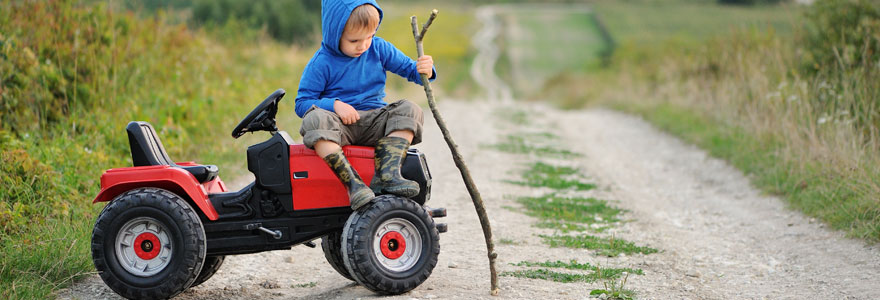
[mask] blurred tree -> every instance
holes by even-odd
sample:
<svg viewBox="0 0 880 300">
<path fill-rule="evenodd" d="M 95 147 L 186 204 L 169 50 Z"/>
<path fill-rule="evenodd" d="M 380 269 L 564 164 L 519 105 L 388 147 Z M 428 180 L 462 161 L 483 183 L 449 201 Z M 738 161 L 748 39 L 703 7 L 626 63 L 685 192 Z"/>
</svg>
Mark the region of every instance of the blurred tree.
<svg viewBox="0 0 880 300">
<path fill-rule="evenodd" d="M 807 54 L 804 60 L 811 67 L 817 70 L 823 67 L 836 67 L 844 69 L 859 67 L 869 68 L 880 64 L 880 1 L 872 0 L 819 0 L 814 3 L 807 13 L 807 31 L 804 42 L 804 49 Z"/>
<path fill-rule="evenodd" d="M 253 28 L 264 28 L 270 36 L 281 41 L 291 43 L 310 43 L 319 25 L 320 15 L 320 2 L 316 0 L 254 0 L 250 1 L 238 0 L 195 0 L 192 4 L 192 21 L 200 25 L 216 26 L 225 24 L 233 19 L 241 22 Z M 170 2 L 176 2 L 181 0 L 163 0 Z"/>
</svg>

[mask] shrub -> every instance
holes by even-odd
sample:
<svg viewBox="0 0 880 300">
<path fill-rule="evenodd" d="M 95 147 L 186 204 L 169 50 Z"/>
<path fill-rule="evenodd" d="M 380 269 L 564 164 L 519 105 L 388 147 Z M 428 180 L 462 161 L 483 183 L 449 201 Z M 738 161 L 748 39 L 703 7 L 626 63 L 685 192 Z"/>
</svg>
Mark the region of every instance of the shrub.
<svg viewBox="0 0 880 300">
<path fill-rule="evenodd" d="M 320 3 L 315 0 L 263 0 L 249 1 L 227 0 L 197 0 L 193 5 L 193 21 L 207 26 L 221 26 L 231 21 L 243 22 L 252 28 L 264 28 L 269 35 L 276 39 L 284 42 L 304 44 L 312 41 L 320 20 Z"/>
<path fill-rule="evenodd" d="M 808 22 L 804 39 L 805 61 L 807 68 L 817 71 L 825 67 L 834 67 L 847 70 L 860 66 L 869 68 L 877 65 L 880 60 L 880 6 L 877 1 L 863 0 L 819 0 L 814 3 L 807 13 Z"/>
</svg>

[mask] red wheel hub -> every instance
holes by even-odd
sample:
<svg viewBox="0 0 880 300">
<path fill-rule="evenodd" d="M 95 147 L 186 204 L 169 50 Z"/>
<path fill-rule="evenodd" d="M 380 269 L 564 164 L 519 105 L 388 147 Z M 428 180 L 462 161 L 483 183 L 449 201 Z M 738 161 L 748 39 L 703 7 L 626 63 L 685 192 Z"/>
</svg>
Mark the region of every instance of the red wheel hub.
<svg viewBox="0 0 880 300">
<path fill-rule="evenodd" d="M 396 259 L 402 256 L 405 251 L 406 247 L 406 243 L 404 238 L 399 232 L 391 231 L 384 234 L 380 242 L 380 250 L 384 256 L 390 259 Z"/>
<path fill-rule="evenodd" d="M 161 250 L 161 243 L 156 235 L 152 233 L 144 232 L 137 236 L 132 246 L 134 249 L 136 255 L 140 258 L 146 260 L 150 260 L 158 256 Z"/>
</svg>

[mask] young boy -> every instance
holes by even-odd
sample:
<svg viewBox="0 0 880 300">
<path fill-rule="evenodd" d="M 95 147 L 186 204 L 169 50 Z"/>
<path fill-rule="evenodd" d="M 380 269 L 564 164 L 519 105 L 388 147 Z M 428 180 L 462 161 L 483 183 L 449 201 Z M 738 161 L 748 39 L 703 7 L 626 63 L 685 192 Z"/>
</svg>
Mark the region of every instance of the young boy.
<svg viewBox="0 0 880 300">
<path fill-rule="evenodd" d="M 382 18 L 382 12 L 375 0 L 322 0 L 322 45 L 306 66 L 301 79 L 295 104 L 296 114 L 303 118 L 301 132 L 306 146 L 315 150 L 328 164 L 347 189 L 352 209 L 356 210 L 370 202 L 378 193 L 388 193 L 411 198 L 419 193 L 418 183 L 400 177 L 400 168 L 403 156 L 410 145 L 421 141 L 423 118 L 421 108 L 405 99 L 389 104 L 383 101 L 386 71 L 390 71 L 421 85 L 420 74 L 428 74 L 432 81 L 436 76 L 432 58 L 426 55 L 419 58 L 417 62 L 409 58 L 393 45 L 375 35 Z M 375 147 L 375 174 L 369 189 L 342 153 L 341 146 L 351 144 Z"/>
</svg>

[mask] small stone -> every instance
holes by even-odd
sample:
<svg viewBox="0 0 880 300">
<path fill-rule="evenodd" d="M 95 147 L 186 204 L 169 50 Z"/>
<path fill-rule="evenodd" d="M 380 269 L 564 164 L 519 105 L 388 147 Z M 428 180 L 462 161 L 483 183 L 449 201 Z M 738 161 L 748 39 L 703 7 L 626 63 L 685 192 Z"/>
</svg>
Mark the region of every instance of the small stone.
<svg viewBox="0 0 880 300">
<path fill-rule="evenodd" d="M 433 299 L 437 298 L 437 296 L 432 294 L 429 294 L 424 297 L 426 299 Z"/>
<path fill-rule="evenodd" d="M 262 288 L 269 289 L 275 289 L 280 288 L 280 286 L 277 282 L 268 280 L 265 280 L 259 284 Z"/>
<path fill-rule="evenodd" d="M 450 262 L 448 265 L 449 268 L 458 268 L 458 264 L 454 262 Z"/>
<path fill-rule="evenodd" d="M 425 289 L 430 290 L 434 290 L 434 288 L 432 287 L 428 287 Z"/>
<path fill-rule="evenodd" d="M 697 278 L 701 277 L 701 273 L 699 271 L 695 270 L 691 270 L 691 271 L 686 272 L 686 276 L 690 277 L 694 277 Z"/>
<path fill-rule="evenodd" d="M 289 256 L 285 258 L 285 262 L 289 263 L 293 263 L 294 262 L 294 258 L 293 256 Z"/>
<path fill-rule="evenodd" d="M 609 296 L 607 294 L 603 293 L 604 294 L 600 294 L 598 297 L 598 299 L 605 299 Z"/>
</svg>

